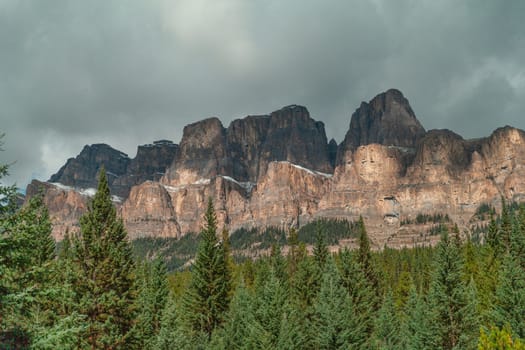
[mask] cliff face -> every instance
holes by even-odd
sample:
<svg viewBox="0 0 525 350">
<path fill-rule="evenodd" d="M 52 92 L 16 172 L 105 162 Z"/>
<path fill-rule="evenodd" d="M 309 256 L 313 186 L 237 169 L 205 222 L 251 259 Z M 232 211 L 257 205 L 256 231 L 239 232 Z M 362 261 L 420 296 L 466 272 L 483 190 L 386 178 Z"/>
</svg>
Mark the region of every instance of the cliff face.
<svg viewBox="0 0 525 350">
<path fill-rule="evenodd" d="M 392 89 L 378 95 L 368 103 L 362 101 L 361 105 L 352 115 L 349 129 L 339 149 L 340 157 L 344 157 L 344 153 L 354 149 L 362 145 L 373 144 L 378 144 L 408 148 L 414 148 L 420 138 L 425 135 L 425 130 L 417 119 L 408 101 L 399 90 Z"/>
<path fill-rule="evenodd" d="M 294 227 L 321 217 L 357 219 L 362 214 L 374 243 L 379 247 L 385 245 L 397 246 L 433 243 L 437 238 L 422 234 L 423 228 L 408 224 L 419 214 L 446 214 L 463 229 L 468 229 L 470 220 L 480 204 L 487 203 L 498 206 L 501 196 L 513 200 L 525 200 L 525 132 L 509 127 L 498 129 L 489 138 L 466 140 L 449 130 L 433 130 L 426 132 L 417 120 L 408 102 L 398 90 L 390 90 L 361 105 L 352 116 L 349 130 L 343 142 L 338 147 L 335 141 L 327 142 L 323 124 L 312 119 L 304 107 L 292 105 L 267 115 L 251 116 L 233 121 L 226 129 L 216 117 L 186 126 L 179 148 L 173 144 L 139 147 L 136 159 L 130 160 L 117 151 L 98 146 L 86 147 L 77 158 L 71 160 L 50 180 L 74 187 L 57 184 L 35 183 L 29 187 L 44 186 L 57 237 L 69 226 L 73 227 L 85 208 L 90 192 L 77 189 L 80 182 L 94 188 L 96 170 L 102 164 L 118 174 L 110 183 L 115 194 L 121 187 L 129 190 L 121 200 L 115 199 L 131 237 L 156 236 L 178 236 L 199 231 L 208 198 L 213 198 L 220 225 L 233 230 L 242 227 L 265 226 Z"/>
<path fill-rule="evenodd" d="M 66 163 L 56 174 L 52 175 L 48 182 L 61 184 L 79 189 L 97 188 L 98 173 L 102 165 L 106 170 L 109 185 L 113 194 L 122 197 L 127 197 L 132 186 L 136 185 L 148 180 L 159 180 L 164 174 L 166 167 L 171 164 L 178 151 L 178 145 L 166 140 L 161 140 L 148 145 L 139 146 L 135 158 L 131 159 L 124 153 L 114 149 L 106 144 L 86 145 L 77 157 L 68 159 Z"/>
<path fill-rule="evenodd" d="M 268 164 L 273 161 L 288 161 L 309 168 L 325 172 L 332 172 L 333 168 L 330 161 L 330 155 L 323 123 L 313 120 L 304 106 L 290 105 L 268 115 L 254 116 L 234 120 L 226 130 L 217 118 L 212 118 L 188 125 L 184 129 L 182 140 L 180 144 L 180 151 L 174 162 L 168 169 L 162 182 L 169 185 L 176 186 L 194 183 L 200 179 L 210 179 L 219 175 L 229 176 L 239 181 L 257 182 L 260 176 L 264 176 L 268 168 Z"/>
<path fill-rule="evenodd" d="M 89 146 L 85 146 L 79 155 L 75 158 L 70 158 L 62 168 L 55 174 L 50 177 L 49 182 L 82 188 L 97 188 L 97 175 L 100 168 L 104 166 L 108 175 L 108 181 L 114 191 L 120 193 L 122 189 L 118 186 L 112 186 L 116 178 L 125 174 L 130 160 L 126 154 L 116 150 L 105 144 L 94 144 Z"/>
</svg>

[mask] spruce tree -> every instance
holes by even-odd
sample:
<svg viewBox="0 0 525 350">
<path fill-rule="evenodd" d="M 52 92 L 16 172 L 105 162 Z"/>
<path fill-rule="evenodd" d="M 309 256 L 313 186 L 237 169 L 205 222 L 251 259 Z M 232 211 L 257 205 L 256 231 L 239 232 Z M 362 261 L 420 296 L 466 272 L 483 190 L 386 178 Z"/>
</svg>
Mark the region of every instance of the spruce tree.
<svg viewBox="0 0 525 350">
<path fill-rule="evenodd" d="M 498 327 L 502 327 L 509 323 L 513 333 L 525 340 L 525 272 L 515 257 L 509 254 L 504 259 L 496 292 L 496 298 L 492 316 L 492 319 Z"/>
<path fill-rule="evenodd" d="M 358 313 L 350 296 L 344 287 L 336 267 L 333 261 L 329 260 L 326 267 L 326 272 L 324 273 L 320 292 L 315 304 L 315 309 L 313 317 L 314 344 L 314 348 L 319 349 L 364 349 L 368 348 L 366 343 L 368 337 L 366 324 L 362 323 Z"/>
<path fill-rule="evenodd" d="M 360 265 L 365 277 L 369 282 L 371 287 L 376 294 L 379 293 L 379 288 L 378 277 L 372 259 L 371 251 L 370 246 L 370 242 L 362 216 L 361 215 L 358 222 L 359 240 L 359 247 L 357 255 L 357 260 Z"/>
<path fill-rule="evenodd" d="M 312 306 L 314 300 L 320 288 L 322 278 L 322 274 L 320 269 L 311 257 L 306 257 L 299 262 L 298 268 L 295 274 L 292 278 L 292 289 L 291 291 L 298 308 L 300 308 L 302 312 L 307 312 L 307 309 Z"/>
<path fill-rule="evenodd" d="M 501 215 L 501 222 L 500 229 L 501 241 L 505 249 L 508 250 L 510 249 L 511 238 L 512 232 L 512 214 L 508 205 L 503 197 L 501 199 L 502 210 Z"/>
<path fill-rule="evenodd" d="M 288 235 L 287 241 L 289 249 L 287 258 L 288 262 L 288 272 L 290 277 L 294 275 L 298 267 L 300 259 L 300 251 L 298 233 L 295 228 L 291 228 Z"/>
<path fill-rule="evenodd" d="M 525 270 L 525 205 L 521 204 L 518 211 L 516 216 L 514 217 L 511 235 L 510 240 L 510 252 L 518 261 L 521 267 Z"/>
<path fill-rule="evenodd" d="M 257 337 L 261 339 L 261 344 L 267 344 L 276 347 L 281 330 L 284 312 L 286 306 L 289 301 L 289 294 L 287 289 L 277 277 L 274 271 L 270 269 L 268 279 L 257 289 L 255 297 L 255 315 L 256 323 L 253 334 Z"/>
<path fill-rule="evenodd" d="M 354 311 L 354 317 L 357 317 L 359 325 L 363 327 L 368 337 L 371 337 L 373 330 L 375 314 L 375 308 L 377 304 L 377 297 L 370 283 L 366 278 L 364 273 L 355 255 L 347 249 L 339 253 L 340 261 L 340 272 L 343 285 L 347 290 L 353 305 Z"/>
<path fill-rule="evenodd" d="M 60 302 L 57 297 L 62 287 L 55 283 L 56 264 L 54 260 L 55 256 L 55 243 L 51 236 L 51 223 L 41 195 L 37 195 L 29 200 L 23 208 L 14 212 L 6 209 L 0 217 L 0 283 L 0 347 L 8 347 L 28 346 L 39 332 L 46 330 L 53 326 L 57 319 L 55 308 Z"/>
<path fill-rule="evenodd" d="M 205 335 L 209 341 L 213 332 L 224 320 L 225 314 L 229 307 L 231 284 L 231 280 L 227 258 L 222 244 L 217 237 L 217 220 L 212 201 L 210 198 L 204 218 L 204 226 L 201 232 L 201 240 L 197 254 L 192 269 L 192 279 L 188 290 L 183 300 L 184 304 L 185 316 L 186 322 L 193 335 L 199 337 L 201 333 Z"/>
<path fill-rule="evenodd" d="M 396 312 L 392 293 L 388 292 L 385 296 L 382 304 L 378 312 L 375 320 L 374 335 L 374 341 L 376 349 L 389 350 L 402 349 L 401 345 L 400 330 L 401 329 L 400 325 L 401 321 Z"/>
<path fill-rule="evenodd" d="M 134 336 L 141 349 L 155 349 L 155 345 L 156 337 L 160 330 L 162 314 L 166 306 L 169 292 L 168 285 L 166 268 L 164 263 L 161 260 L 157 259 L 152 262 L 144 262 L 139 266 L 137 276 L 138 291 L 137 304 L 137 322 L 134 328 Z"/>
<path fill-rule="evenodd" d="M 254 326 L 256 322 L 255 315 L 255 305 L 254 296 L 241 284 L 237 289 L 233 297 L 230 309 L 227 314 L 226 321 L 222 330 L 214 334 L 214 347 L 221 349 L 250 349 L 254 348 L 255 342 L 250 341 L 256 339 L 255 334 L 252 334 Z"/>
<path fill-rule="evenodd" d="M 525 344 L 519 339 L 515 339 L 512 334 L 511 330 L 506 327 L 500 329 L 496 327 L 491 327 L 490 331 L 491 332 L 487 334 L 482 328 L 478 344 L 478 350 L 525 350 Z"/>
<path fill-rule="evenodd" d="M 313 254 L 318 267 L 322 271 L 327 260 L 329 256 L 329 252 L 328 247 L 325 241 L 325 234 L 322 229 L 320 221 L 318 221 L 316 225 L 316 239 L 315 244 L 313 250 Z"/>
<path fill-rule="evenodd" d="M 116 210 L 112 203 L 105 170 L 100 169 L 98 189 L 86 213 L 80 218 L 80 234 L 74 241 L 73 254 L 78 274 L 73 286 L 77 296 L 78 312 L 86 317 L 88 324 L 88 329 L 82 337 L 86 339 L 92 349 L 131 349 L 131 342 L 130 331 L 134 323 L 135 316 L 134 309 L 135 294 L 134 275 L 134 263 L 130 244 L 127 239 L 127 234 L 121 219 L 117 217 Z"/>
<path fill-rule="evenodd" d="M 403 349 L 424 350 L 438 349 L 438 340 L 433 331 L 429 311 L 425 303 L 418 294 L 414 285 L 411 285 L 408 299 L 404 309 L 404 314 L 403 321 L 400 333 L 401 335 L 401 344 Z"/>
<path fill-rule="evenodd" d="M 487 232 L 486 243 L 491 247 L 495 257 L 499 257 L 502 253 L 504 251 L 504 247 L 498 224 L 497 223 L 493 215 L 491 217 Z"/>
<path fill-rule="evenodd" d="M 458 247 L 454 241 L 450 240 L 447 232 L 444 232 L 441 240 L 437 247 L 434 270 L 429 295 L 429 302 L 428 306 L 432 314 L 432 322 L 434 334 L 437 339 L 437 345 L 444 349 L 452 349 L 461 344 L 460 340 L 461 334 L 472 334 L 473 331 L 477 333 L 477 325 L 475 330 L 471 329 L 476 324 L 470 321 L 476 318 L 475 309 L 469 307 L 467 289 L 466 284 L 463 279 L 463 260 Z M 472 348 L 475 344 L 470 344 L 466 348 Z"/>
<path fill-rule="evenodd" d="M 277 243 L 273 243 L 271 248 L 270 257 L 270 263 L 273 270 L 277 278 L 284 284 L 288 284 L 288 278 L 286 261 L 284 257 L 282 256 L 280 247 Z"/>
<path fill-rule="evenodd" d="M 176 348 L 183 349 L 190 344 L 190 338 L 185 336 L 184 331 L 181 326 L 182 325 L 180 308 L 173 295 L 169 295 L 167 301 L 166 306 L 162 313 L 159 332 L 156 337 L 154 349 L 163 350 L 171 350 Z"/>
</svg>

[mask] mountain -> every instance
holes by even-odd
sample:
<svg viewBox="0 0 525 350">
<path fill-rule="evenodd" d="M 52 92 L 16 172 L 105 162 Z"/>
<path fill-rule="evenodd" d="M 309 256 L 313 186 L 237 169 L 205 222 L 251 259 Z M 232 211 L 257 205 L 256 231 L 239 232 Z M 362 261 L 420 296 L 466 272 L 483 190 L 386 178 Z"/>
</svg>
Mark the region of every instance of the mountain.
<svg viewBox="0 0 525 350">
<path fill-rule="evenodd" d="M 228 127 L 224 127 L 218 118 L 210 118 L 185 126 L 179 146 L 166 140 L 140 146 L 134 159 L 106 145 L 87 145 L 76 158 L 71 158 L 46 184 L 35 181 L 26 189 L 29 197 L 42 185 L 45 189 L 45 199 L 55 224 L 55 236 L 59 239 L 67 227 L 73 230 L 96 184 L 96 173 L 102 165 L 107 169 L 114 199 L 131 237 L 177 237 L 200 230 L 201 219 L 208 197 L 213 198 L 220 225 L 231 229 L 274 226 L 286 229 L 303 225 L 319 217 L 355 219 L 362 215 L 375 245 L 410 246 L 417 244 L 433 244 L 438 238 L 434 233 L 441 220 L 419 220 L 419 218 L 447 218 L 446 225 L 457 224 L 462 231 L 470 229 L 479 207 L 488 204 L 498 207 L 502 196 L 509 200 L 521 201 L 525 194 L 525 132 L 511 127 L 500 128 L 486 138 L 467 140 L 449 130 L 425 130 L 416 117 L 408 101 L 400 91 L 391 89 L 362 104 L 351 116 L 345 139 L 339 145 L 333 140 L 327 141 L 323 122 L 313 120 L 304 106 L 290 105 L 266 115 L 250 116 L 232 121 Z"/>
<path fill-rule="evenodd" d="M 118 196 L 127 197 L 132 186 L 137 185 L 148 180 L 158 181 L 163 175 L 166 169 L 173 161 L 179 150 L 179 146 L 168 140 L 160 140 L 150 144 L 138 146 L 136 158 L 131 159 L 124 153 L 114 149 L 109 145 L 101 144 L 86 145 L 77 157 L 68 159 L 66 163 L 56 174 L 52 175 L 48 182 L 79 188 L 97 188 L 97 174 L 101 167 L 105 167 L 110 187 L 113 194 Z"/>
</svg>

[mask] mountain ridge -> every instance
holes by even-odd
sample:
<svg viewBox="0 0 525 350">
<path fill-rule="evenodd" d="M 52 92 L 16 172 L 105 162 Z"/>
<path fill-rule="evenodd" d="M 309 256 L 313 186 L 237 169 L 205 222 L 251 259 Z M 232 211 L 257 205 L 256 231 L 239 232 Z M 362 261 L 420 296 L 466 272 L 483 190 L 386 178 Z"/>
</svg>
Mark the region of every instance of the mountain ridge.
<svg viewBox="0 0 525 350">
<path fill-rule="evenodd" d="M 409 244 L 409 235 L 416 236 L 417 226 L 410 233 L 400 222 L 420 214 L 446 213 L 465 230 L 478 204 L 485 203 L 496 205 L 502 196 L 511 200 L 520 199 L 525 195 L 525 132 L 511 127 L 498 128 L 489 137 L 467 140 L 447 129 L 426 131 L 418 120 L 408 101 L 399 90 L 391 89 L 364 103 L 352 114 L 347 135 L 339 145 L 333 140 L 327 141 L 323 123 L 311 118 L 305 106 L 290 105 L 268 114 L 233 120 L 226 128 L 218 118 L 209 118 L 186 125 L 179 145 L 165 140 L 159 144 L 138 147 L 137 157 L 131 159 L 119 151 L 100 145 L 86 146 L 76 158 L 71 158 L 45 185 L 45 197 L 56 224 L 55 236 L 60 239 L 65 222 L 75 230 L 74 223 L 88 199 L 74 188 L 93 187 L 98 169 L 103 165 L 113 177 L 110 182 L 112 192 L 120 196 L 122 202 L 117 204 L 131 237 L 158 236 L 178 236 L 199 231 L 199 220 L 208 197 L 214 198 L 220 224 L 233 229 L 244 227 L 275 226 L 286 228 L 302 225 L 320 217 L 346 218 L 352 220 L 362 214 L 367 220 L 371 235 L 377 244 Z M 73 188 L 68 193 L 50 182 L 56 182 Z M 28 196 L 41 184 L 35 182 L 27 187 Z"/>
</svg>

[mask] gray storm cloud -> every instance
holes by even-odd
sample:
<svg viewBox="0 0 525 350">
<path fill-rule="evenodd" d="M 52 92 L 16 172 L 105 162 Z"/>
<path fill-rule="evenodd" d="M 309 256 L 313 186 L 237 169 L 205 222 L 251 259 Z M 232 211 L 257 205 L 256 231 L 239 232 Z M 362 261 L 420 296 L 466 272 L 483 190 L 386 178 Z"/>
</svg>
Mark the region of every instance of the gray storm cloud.
<svg viewBox="0 0 525 350">
<path fill-rule="evenodd" d="M 6 133 L 2 163 L 12 162 L 10 181 L 23 186 L 33 177 L 45 180 L 69 158 L 78 154 L 84 144 L 105 142 L 133 156 L 137 145 L 161 138 L 179 141 L 183 125 L 210 116 L 218 116 L 225 123 L 248 114 L 267 113 L 284 105 L 295 103 L 307 106 L 314 118 L 325 122 L 328 135 L 341 141 L 348 127 L 351 114 L 360 103 L 391 87 L 402 89 L 425 128 L 449 128 L 467 137 L 487 136 L 494 128 L 508 124 L 525 129 L 525 31 L 521 22 L 525 7 L 524 1 L 387 1 L 252 1 L 236 0 L 64 1 L 36 1 L 0 0 L 0 130 Z"/>
</svg>

